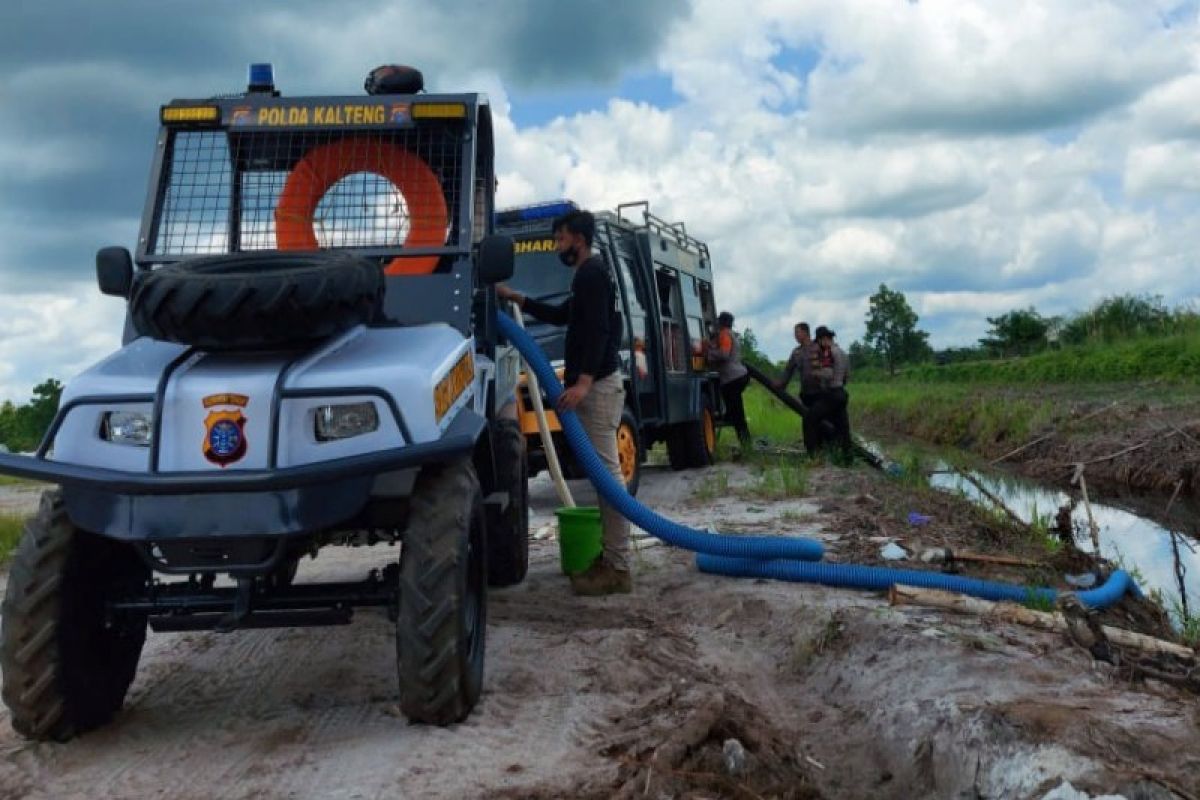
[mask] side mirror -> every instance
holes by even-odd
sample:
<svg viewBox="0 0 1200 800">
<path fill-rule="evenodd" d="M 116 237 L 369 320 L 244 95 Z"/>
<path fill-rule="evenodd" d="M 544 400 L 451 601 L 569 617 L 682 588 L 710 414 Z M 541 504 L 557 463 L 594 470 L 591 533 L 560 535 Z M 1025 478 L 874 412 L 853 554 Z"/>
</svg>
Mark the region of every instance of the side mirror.
<svg viewBox="0 0 1200 800">
<path fill-rule="evenodd" d="M 133 267 L 132 258 L 129 250 L 123 247 L 108 247 L 98 250 L 96 258 L 96 272 L 100 292 L 106 295 L 128 298 L 131 289 L 133 278 Z"/>
<path fill-rule="evenodd" d="M 515 268 L 514 245 L 512 238 L 507 235 L 494 234 L 484 237 L 479 245 L 477 266 L 481 282 L 485 284 L 493 284 L 507 280 L 512 277 Z"/>
</svg>

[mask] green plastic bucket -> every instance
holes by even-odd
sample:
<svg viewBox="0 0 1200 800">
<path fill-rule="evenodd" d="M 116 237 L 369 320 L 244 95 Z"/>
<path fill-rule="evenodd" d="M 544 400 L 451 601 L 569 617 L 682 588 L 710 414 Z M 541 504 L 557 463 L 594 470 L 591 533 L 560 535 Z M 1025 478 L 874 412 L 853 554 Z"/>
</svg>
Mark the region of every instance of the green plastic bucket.
<svg viewBox="0 0 1200 800">
<path fill-rule="evenodd" d="M 560 565 L 563 573 L 569 575 L 585 571 L 602 551 L 602 527 L 599 507 L 583 506 L 560 508 L 556 510 L 559 532 Z"/>
</svg>

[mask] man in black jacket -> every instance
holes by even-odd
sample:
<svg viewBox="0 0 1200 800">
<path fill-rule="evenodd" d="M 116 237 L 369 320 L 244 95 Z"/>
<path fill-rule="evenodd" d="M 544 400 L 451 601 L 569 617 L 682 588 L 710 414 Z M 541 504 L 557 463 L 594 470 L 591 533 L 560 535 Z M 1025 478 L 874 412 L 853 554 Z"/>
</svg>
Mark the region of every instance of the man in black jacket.
<svg viewBox="0 0 1200 800">
<path fill-rule="evenodd" d="M 591 249 L 596 226 L 593 215 L 588 211 L 573 211 L 555 220 L 553 227 L 556 248 L 561 262 L 575 270 L 569 299 L 557 306 L 530 299 L 502 284 L 496 286 L 499 298 L 516 302 L 521 309 L 545 323 L 566 325 L 564 391 L 557 405 L 558 411 L 575 410 L 595 450 L 618 483 L 623 483 L 617 449 L 617 432 L 624 404 L 625 391 L 618 369 L 619 319 L 616 309 L 616 289 L 610 269 Z M 602 553 L 587 570 L 570 578 L 576 594 L 597 595 L 632 591 L 629 551 L 629 522 L 603 498 L 599 499 L 604 533 Z"/>
</svg>

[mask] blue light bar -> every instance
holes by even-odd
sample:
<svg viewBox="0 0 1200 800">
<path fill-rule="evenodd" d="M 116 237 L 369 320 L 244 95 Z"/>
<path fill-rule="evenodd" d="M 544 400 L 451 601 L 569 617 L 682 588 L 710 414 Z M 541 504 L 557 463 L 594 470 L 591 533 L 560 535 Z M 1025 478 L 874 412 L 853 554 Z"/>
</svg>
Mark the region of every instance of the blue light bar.
<svg viewBox="0 0 1200 800">
<path fill-rule="evenodd" d="M 496 216 L 496 224 L 501 225 L 511 225 L 515 223 L 557 218 L 571 211 L 578 210 L 578 206 L 570 200 L 559 200 L 528 206 L 505 209 L 498 212 Z"/>
<path fill-rule="evenodd" d="M 264 89 L 269 90 L 274 89 L 273 70 L 272 64 L 268 63 L 254 63 L 249 65 L 248 74 L 248 86 L 251 91 Z"/>
</svg>

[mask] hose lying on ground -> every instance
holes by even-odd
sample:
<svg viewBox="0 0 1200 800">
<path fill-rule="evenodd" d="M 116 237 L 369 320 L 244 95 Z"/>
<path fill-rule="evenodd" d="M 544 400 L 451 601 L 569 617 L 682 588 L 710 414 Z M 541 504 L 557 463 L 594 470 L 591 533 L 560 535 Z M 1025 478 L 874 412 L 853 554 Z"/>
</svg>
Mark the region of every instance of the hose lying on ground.
<svg viewBox="0 0 1200 800">
<path fill-rule="evenodd" d="M 696 561 L 701 572 L 738 577 L 749 577 L 817 583 L 834 587 L 885 590 L 897 584 L 954 592 L 994 601 L 1008 601 L 1020 603 L 1053 604 L 1058 598 L 1057 590 L 1050 588 L 1027 587 L 927 571 L 899 569 L 848 564 L 810 563 L 777 560 L 769 561 L 717 557 L 698 553 Z M 1085 606 L 1102 608 L 1115 604 L 1125 592 L 1135 587 L 1126 571 L 1114 571 L 1104 584 L 1092 590 L 1077 592 L 1076 596 Z"/>
<path fill-rule="evenodd" d="M 883 590 L 897 583 L 951 591 L 996 600 L 1053 602 L 1058 594 L 1055 589 L 1017 586 L 938 573 L 843 564 L 807 563 L 821 560 L 824 549 L 819 542 L 801 538 L 750 536 L 729 536 L 699 531 L 664 518 L 638 502 L 615 480 L 599 459 L 574 411 L 559 412 L 559 419 L 565 437 L 598 493 L 632 523 L 668 543 L 697 553 L 697 566 L 703 572 L 741 577 L 761 577 L 842 587 Z M 500 332 L 519 350 L 547 392 L 550 401 L 556 404 L 564 389 L 534 340 L 507 315 L 498 313 Z M 1084 605 L 1101 609 L 1117 602 L 1127 590 L 1137 590 L 1128 573 L 1118 570 L 1100 587 L 1076 595 Z"/>
</svg>

